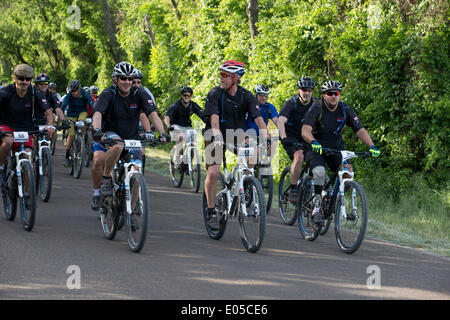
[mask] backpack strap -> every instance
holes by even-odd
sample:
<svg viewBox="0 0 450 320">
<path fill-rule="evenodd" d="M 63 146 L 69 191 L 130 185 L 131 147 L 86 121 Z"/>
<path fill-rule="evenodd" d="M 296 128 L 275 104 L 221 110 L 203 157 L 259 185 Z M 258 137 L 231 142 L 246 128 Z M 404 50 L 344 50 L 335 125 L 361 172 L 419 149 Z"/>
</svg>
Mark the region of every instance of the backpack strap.
<svg viewBox="0 0 450 320">
<path fill-rule="evenodd" d="M 292 96 L 292 98 L 294 101 L 294 112 L 292 112 L 290 117 L 288 123 L 289 126 L 293 126 L 294 124 L 292 123 L 293 119 L 295 116 L 296 111 L 297 107 L 297 95 L 293 95 L 295 96 Z"/>
</svg>

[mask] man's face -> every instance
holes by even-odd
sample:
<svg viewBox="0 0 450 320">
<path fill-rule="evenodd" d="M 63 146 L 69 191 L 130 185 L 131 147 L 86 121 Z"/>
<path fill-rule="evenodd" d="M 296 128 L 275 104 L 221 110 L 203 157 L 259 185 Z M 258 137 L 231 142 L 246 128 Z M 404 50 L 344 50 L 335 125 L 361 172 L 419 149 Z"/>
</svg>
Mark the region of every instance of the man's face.
<svg viewBox="0 0 450 320">
<path fill-rule="evenodd" d="M 300 88 L 298 89 L 299 95 L 300 95 L 302 99 L 306 104 L 309 103 L 312 97 L 313 93 L 313 89 L 309 88 Z"/>
<path fill-rule="evenodd" d="M 76 89 L 78 90 L 71 91 L 71 94 L 73 98 L 77 98 L 80 97 L 80 92 L 81 88 Z"/>
<path fill-rule="evenodd" d="M 48 88 L 48 82 L 40 82 L 35 84 L 38 89 L 39 90 L 44 93 L 47 92 Z"/>
<path fill-rule="evenodd" d="M 128 76 L 116 76 L 116 80 L 118 88 L 121 91 L 125 94 L 128 94 L 133 84 L 133 78 Z"/>
<path fill-rule="evenodd" d="M 14 82 L 16 83 L 16 87 L 17 87 L 22 91 L 26 91 L 29 86 L 30 86 L 32 78 L 31 77 L 27 77 L 17 76 L 17 74 L 14 78 Z"/>
<path fill-rule="evenodd" d="M 265 104 L 268 100 L 268 95 L 257 94 L 256 97 L 259 105 L 261 105 L 261 106 Z"/>
<path fill-rule="evenodd" d="M 135 86 L 139 88 L 141 87 L 141 79 L 136 78 L 134 79 L 133 80 L 133 86 Z"/>
<path fill-rule="evenodd" d="M 337 106 L 340 100 L 340 92 L 336 90 L 331 90 L 333 91 L 329 91 L 323 94 L 323 97 L 325 101 L 329 107 L 333 108 Z"/>
<path fill-rule="evenodd" d="M 224 89 L 222 90 L 227 90 L 233 85 L 233 81 L 232 74 L 229 73 L 224 71 L 221 71 L 220 74 L 220 88 Z"/>
<path fill-rule="evenodd" d="M 191 98 L 191 94 L 188 92 L 186 92 L 182 94 L 182 99 L 185 104 L 188 104 L 190 102 Z"/>
</svg>

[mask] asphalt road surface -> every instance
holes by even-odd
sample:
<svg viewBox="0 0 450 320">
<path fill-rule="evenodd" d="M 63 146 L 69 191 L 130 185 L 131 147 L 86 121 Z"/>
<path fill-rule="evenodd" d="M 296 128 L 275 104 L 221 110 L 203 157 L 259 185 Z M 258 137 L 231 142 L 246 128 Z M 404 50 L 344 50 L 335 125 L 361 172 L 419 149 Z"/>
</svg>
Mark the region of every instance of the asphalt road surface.
<svg viewBox="0 0 450 320">
<path fill-rule="evenodd" d="M 90 168 L 84 168 L 80 179 L 74 179 L 63 166 L 63 149 L 59 140 L 54 162 L 54 184 L 50 200 L 47 204 L 39 200 L 35 228 L 30 232 L 23 231 L 19 215 L 14 222 L 7 221 L 0 207 L 0 299 L 218 299 L 282 300 L 318 299 L 450 299 L 450 259 L 368 238 L 356 253 L 349 255 L 339 251 L 332 231 L 312 242 L 302 240 L 297 227 L 284 225 L 275 209 L 268 217 L 265 240 L 260 251 L 256 254 L 248 253 L 242 245 L 237 221 L 229 221 L 224 237 L 218 241 L 209 238 L 204 228 L 201 209 L 202 203 L 201 192 L 194 195 L 185 184 L 179 189 L 172 187 L 169 178 L 146 171 L 150 200 L 150 221 L 147 242 L 139 254 L 129 251 L 124 232 L 120 230 L 113 241 L 105 240 L 95 212 L 90 209 L 92 186 Z"/>
</svg>

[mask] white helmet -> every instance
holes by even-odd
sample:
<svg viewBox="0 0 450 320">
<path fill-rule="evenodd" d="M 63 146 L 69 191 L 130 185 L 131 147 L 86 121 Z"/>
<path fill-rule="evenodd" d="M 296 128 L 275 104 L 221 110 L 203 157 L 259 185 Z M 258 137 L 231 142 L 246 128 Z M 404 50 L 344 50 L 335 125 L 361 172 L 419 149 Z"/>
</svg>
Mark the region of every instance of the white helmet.
<svg viewBox="0 0 450 320">
<path fill-rule="evenodd" d="M 116 76 L 131 76 L 134 74 L 135 70 L 135 69 L 130 63 L 126 62 L 119 62 L 114 68 L 112 75 L 113 77 Z"/>
<path fill-rule="evenodd" d="M 270 94 L 270 90 L 267 86 L 263 84 L 260 84 L 255 86 L 255 94 L 258 95 L 268 95 Z"/>
</svg>

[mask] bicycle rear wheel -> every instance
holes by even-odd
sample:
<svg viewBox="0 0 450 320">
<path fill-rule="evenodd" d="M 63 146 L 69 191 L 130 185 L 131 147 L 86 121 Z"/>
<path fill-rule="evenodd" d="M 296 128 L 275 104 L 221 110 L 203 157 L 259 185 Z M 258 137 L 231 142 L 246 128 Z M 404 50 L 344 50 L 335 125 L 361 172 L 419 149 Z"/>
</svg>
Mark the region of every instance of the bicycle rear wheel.
<svg viewBox="0 0 450 320">
<path fill-rule="evenodd" d="M 279 182 L 278 198 L 280 215 L 282 220 L 285 224 L 290 225 L 294 224 L 296 220 L 296 208 L 295 204 L 291 203 L 289 200 L 289 195 L 291 191 L 291 183 L 290 178 L 291 180 L 290 165 L 282 171 Z"/>
<path fill-rule="evenodd" d="M 78 179 L 81 175 L 82 171 L 85 153 L 85 145 L 84 141 L 81 136 L 77 135 L 74 140 L 74 151 L 72 160 L 73 168 L 73 174 L 74 178 Z"/>
<path fill-rule="evenodd" d="M 183 165 L 179 159 L 178 161 L 175 152 L 175 148 L 173 148 L 171 152 L 170 159 L 170 175 L 172 179 L 174 186 L 179 188 L 182 184 L 184 176 L 184 172 Z M 178 159 L 182 158 L 178 157 Z"/>
<path fill-rule="evenodd" d="M 218 230 L 211 229 L 209 225 L 208 214 L 208 206 L 205 191 L 203 194 L 203 216 L 205 227 L 209 237 L 215 240 L 219 240 L 223 235 L 225 231 L 227 223 L 227 216 L 224 214 L 227 209 L 227 195 L 225 191 L 225 182 L 224 177 L 222 173 L 220 173 L 218 178 L 217 185 L 217 191 L 215 203 L 216 212 L 220 213 L 219 214 L 219 226 Z"/>
<path fill-rule="evenodd" d="M 368 210 L 365 192 L 362 186 L 358 182 L 352 181 L 345 182 L 344 191 L 344 200 L 340 197 L 338 198 L 335 218 L 335 234 L 338 245 L 342 251 L 350 254 L 358 250 L 364 238 L 368 219 Z M 345 205 L 346 217 L 343 216 L 341 206 L 344 201 Z"/>
<path fill-rule="evenodd" d="M 191 149 L 191 167 L 192 169 L 190 173 L 189 171 L 191 186 L 192 190 L 196 193 L 199 191 L 201 178 L 201 173 L 200 162 L 197 150 L 193 149 Z"/>
<path fill-rule="evenodd" d="M 271 208 L 273 196 L 273 175 L 271 174 L 264 174 L 266 170 L 271 169 L 270 167 L 263 167 L 262 168 L 260 164 L 258 164 L 258 178 L 261 184 L 264 194 L 265 198 L 266 210 L 267 215 L 269 213 Z"/>
<path fill-rule="evenodd" d="M 314 207 L 313 201 L 314 197 L 311 186 L 312 177 L 308 176 L 303 180 L 299 190 L 299 197 L 298 204 L 296 208 L 299 226 L 299 230 L 302 236 L 306 240 L 313 241 L 318 237 L 321 231 L 321 228 L 316 226 L 312 219 L 312 214 Z"/>
<path fill-rule="evenodd" d="M 42 148 L 42 166 L 43 174 L 39 176 L 39 182 L 40 196 L 43 202 L 48 202 L 51 194 L 52 186 L 53 171 L 52 166 L 52 161 L 51 150 L 48 148 Z M 36 173 L 39 174 L 39 171 Z"/>
<path fill-rule="evenodd" d="M 92 147 L 93 141 L 92 134 L 90 130 L 88 129 L 85 134 L 84 138 L 85 144 L 84 152 L 83 165 L 88 168 L 93 157 L 93 145 Z"/>
<path fill-rule="evenodd" d="M 247 251 L 254 253 L 258 251 L 262 245 L 265 233 L 266 221 L 266 212 L 264 194 L 260 182 L 253 176 L 244 176 L 244 192 L 247 215 L 244 215 L 241 209 L 239 216 L 241 235 L 242 241 Z"/>
<path fill-rule="evenodd" d="M 33 230 L 35 220 L 36 208 L 36 200 L 35 183 L 32 165 L 29 161 L 24 161 L 20 164 L 21 168 L 21 174 L 23 193 L 23 197 L 19 199 L 22 221 L 24 230 L 29 231 Z"/>
<path fill-rule="evenodd" d="M 126 219 L 126 229 L 128 244 L 131 250 L 136 253 L 142 250 L 146 239 L 148 229 L 149 217 L 149 200 L 146 181 L 141 173 L 135 173 L 130 176 L 129 190 L 132 214 L 125 213 Z"/>
</svg>

